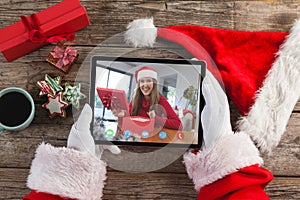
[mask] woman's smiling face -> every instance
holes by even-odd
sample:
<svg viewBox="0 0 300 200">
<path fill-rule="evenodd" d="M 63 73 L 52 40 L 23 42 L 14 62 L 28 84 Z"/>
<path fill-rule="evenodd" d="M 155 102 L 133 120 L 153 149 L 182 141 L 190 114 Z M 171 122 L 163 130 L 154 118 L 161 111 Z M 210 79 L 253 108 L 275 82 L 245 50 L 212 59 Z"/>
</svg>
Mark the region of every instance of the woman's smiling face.
<svg viewBox="0 0 300 200">
<path fill-rule="evenodd" d="M 141 78 L 139 81 L 139 83 L 140 89 L 144 96 L 149 96 L 151 94 L 153 87 L 153 79 L 149 77 L 144 77 L 146 78 Z"/>
</svg>

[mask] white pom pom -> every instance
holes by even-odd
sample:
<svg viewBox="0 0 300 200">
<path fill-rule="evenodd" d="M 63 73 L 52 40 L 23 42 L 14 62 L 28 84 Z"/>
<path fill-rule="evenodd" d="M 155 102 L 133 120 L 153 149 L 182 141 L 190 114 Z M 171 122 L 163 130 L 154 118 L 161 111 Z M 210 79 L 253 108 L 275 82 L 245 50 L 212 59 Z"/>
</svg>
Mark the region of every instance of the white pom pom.
<svg viewBox="0 0 300 200">
<path fill-rule="evenodd" d="M 127 26 L 127 30 L 125 33 L 124 38 L 126 43 L 135 47 L 152 47 L 155 42 L 157 35 L 157 29 L 154 25 L 153 22 L 153 18 L 148 18 L 150 19 L 138 19 L 133 21 Z"/>
</svg>

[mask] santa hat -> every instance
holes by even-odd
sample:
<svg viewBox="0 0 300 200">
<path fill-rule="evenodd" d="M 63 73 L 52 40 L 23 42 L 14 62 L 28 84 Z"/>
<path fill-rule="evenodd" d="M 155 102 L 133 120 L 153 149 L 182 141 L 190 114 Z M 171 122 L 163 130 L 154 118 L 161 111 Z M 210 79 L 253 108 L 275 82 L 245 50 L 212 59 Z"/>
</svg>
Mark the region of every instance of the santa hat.
<svg viewBox="0 0 300 200">
<path fill-rule="evenodd" d="M 144 66 L 139 69 L 135 71 L 135 78 L 137 83 L 140 79 L 147 77 L 153 78 L 153 79 L 157 80 L 157 73 L 155 69 L 151 67 L 147 66 Z"/>
<path fill-rule="evenodd" d="M 135 20 L 128 25 L 128 29 L 125 35 L 125 41 L 130 44 L 136 47 L 152 47 L 157 37 L 176 43 L 182 46 L 197 59 L 206 61 L 208 69 L 222 82 L 229 97 L 235 104 L 243 116 L 238 123 L 238 130 L 248 133 L 263 153 L 270 153 L 273 148 L 277 146 L 288 122 L 289 118 L 294 107 L 299 98 L 300 92 L 300 20 L 296 21 L 290 33 L 286 32 L 256 32 L 229 30 L 192 25 L 169 26 L 162 28 L 156 28 L 153 24 L 153 18 Z M 210 58 L 212 58 L 218 68 L 216 69 Z M 220 73 L 220 77 L 216 76 Z"/>
</svg>

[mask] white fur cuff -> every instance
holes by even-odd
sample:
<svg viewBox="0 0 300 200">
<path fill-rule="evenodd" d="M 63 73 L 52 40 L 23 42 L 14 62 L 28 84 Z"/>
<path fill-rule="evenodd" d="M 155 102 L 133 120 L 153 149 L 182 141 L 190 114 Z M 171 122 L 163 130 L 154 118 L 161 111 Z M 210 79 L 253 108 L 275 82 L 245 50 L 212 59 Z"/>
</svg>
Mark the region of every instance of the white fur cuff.
<svg viewBox="0 0 300 200">
<path fill-rule="evenodd" d="M 184 155 L 184 162 L 186 166 L 188 175 L 193 181 L 195 185 L 195 189 L 199 191 L 201 187 L 205 186 L 218 180 L 234 172 L 238 171 L 238 169 L 256 164 L 263 164 L 263 159 L 260 157 L 259 152 L 251 140 L 249 136 L 242 132 L 240 132 L 233 135 L 227 135 L 221 138 L 214 146 L 210 152 L 199 152 L 197 155 L 190 152 Z"/>
<path fill-rule="evenodd" d="M 50 145 L 42 143 L 36 150 L 36 154 L 31 167 L 27 183 L 28 187 L 39 192 L 43 192 L 73 199 L 88 200 L 96 200 L 101 199 L 104 183 L 106 171 L 106 164 L 102 161 L 94 157 L 89 154 L 83 153 L 73 149 L 62 147 L 57 148 Z"/>
</svg>

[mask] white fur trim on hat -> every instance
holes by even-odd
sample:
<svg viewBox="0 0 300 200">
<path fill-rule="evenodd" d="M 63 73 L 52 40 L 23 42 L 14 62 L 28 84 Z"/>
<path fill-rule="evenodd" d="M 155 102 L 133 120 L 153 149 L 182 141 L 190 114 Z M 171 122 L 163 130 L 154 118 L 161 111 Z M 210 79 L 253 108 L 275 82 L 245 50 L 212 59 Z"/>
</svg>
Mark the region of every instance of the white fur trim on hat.
<svg viewBox="0 0 300 200">
<path fill-rule="evenodd" d="M 87 153 L 83 153 L 73 149 L 62 147 L 57 148 L 47 144 L 42 143 L 36 150 L 36 154 L 31 166 L 30 173 L 27 181 L 27 185 L 30 189 L 51 194 L 74 199 L 85 200 L 100 200 L 102 195 L 102 190 L 104 186 L 104 181 L 106 178 L 106 164 L 102 161 L 94 157 Z"/>
<path fill-rule="evenodd" d="M 238 129 L 245 132 L 251 136 L 251 137 L 258 146 L 261 152 L 270 154 L 273 148 L 277 146 L 284 132 L 289 119 L 294 107 L 298 100 L 300 95 L 300 20 L 297 20 L 294 25 L 289 35 L 277 54 L 278 56 L 272 67 L 268 73 L 262 87 L 258 92 L 255 102 L 248 114 L 238 122 Z"/>
<path fill-rule="evenodd" d="M 133 21 L 127 26 L 127 30 L 124 35 L 124 39 L 126 43 L 135 47 L 152 47 L 155 42 L 157 35 L 157 29 L 154 25 L 153 22 L 153 18 L 148 18 L 150 19 L 138 19 Z"/>
<path fill-rule="evenodd" d="M 142 78 L 149 77 L 154 79 L 157 80 L 157 72 L 152 70 L 142 70 L 138 72 L 137 76 L 137 80 L 140 80 Z"/>
<path fill-rule="evenodd" d="M 228 175 L 237 171 L 242 168 L 256 164 L 262 165 L 264 160 L 260 157 L 258 149 L 255 146 L 248 135 L 240 131 L 239 133 L 227 135 L 222 137 L 214 146 L 209 152 L 200 152 L 196 154 L 189 152 L 183 156 L 185 165 L 189 176 L 193 181 L 195 185 L 195 189 L 198 191 L 204 186 L 214 182 Z"/>
</svg>

